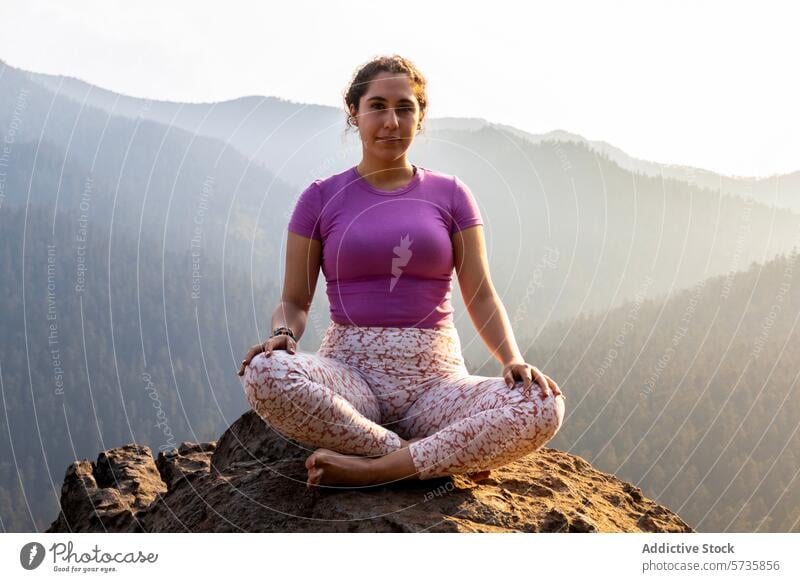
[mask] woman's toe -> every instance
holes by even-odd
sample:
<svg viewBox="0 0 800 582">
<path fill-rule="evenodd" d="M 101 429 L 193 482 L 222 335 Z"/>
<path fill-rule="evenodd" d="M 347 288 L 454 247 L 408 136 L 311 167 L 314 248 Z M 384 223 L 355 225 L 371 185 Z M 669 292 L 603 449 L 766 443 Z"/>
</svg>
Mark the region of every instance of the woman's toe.
<svg viewBox="0 0 800 582">
<path fill-rule="evenodd" d="M 318 485 L 320 481 L 322 473 L 322 470 L 317 468 L 313 468 L 309 470 L 308 475 L 307 486 L 310 487 Z"/>
</svg>

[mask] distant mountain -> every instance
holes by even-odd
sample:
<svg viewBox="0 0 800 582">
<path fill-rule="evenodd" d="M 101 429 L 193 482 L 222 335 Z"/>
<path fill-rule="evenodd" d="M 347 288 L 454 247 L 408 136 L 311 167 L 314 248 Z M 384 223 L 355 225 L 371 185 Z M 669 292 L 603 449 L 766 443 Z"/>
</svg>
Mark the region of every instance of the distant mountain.
<svg viewBox="0 0 800 582">
<path fill-rule="evenodd" d="M 570 142 L 586 144 L 589 148 L 602 154 L 624 169 L 647 176 L 668 178 L 684 182 L 710 190 L 751 199 L 770 207 L 789 209 L 800 213 L 800 170 L 788 174 L 765 177 L 728 176 L 699 168 L 680 165 L 658 163 L 635 158 L 618 148 L 604 141 L 589 140 L 579 135 L 560 130 L 553 131 L 542 134 L 530 134 L 507 125 L 495 124 L 500 128 L 534 143 L 551 142 Z"/>
<path fill-rule="evenodd" d="M 143 235 L 161 241 L 169 249 L 180 252 L 191 249 L 195 238 L 201 237 L 207 250 L 218 255 L 220 261 L 232 261 L 242 266 L 261 265 L 252 275 L 261 285 L 272 278 L 284 244 L 287 219 L 299 193 L 260 165 L 252 162 L 221 141 L 144 118 L 136 119 L 113 115 L 42 88 L 18 71 L 7 67 L 0 71 L 0 129 L 4 134 L 13 129 L 2 204 L 13 206 L 31 203 L 49 205 L 61 212 L 85 205 L 89 222 L 137 239 Z"/>
</svg>

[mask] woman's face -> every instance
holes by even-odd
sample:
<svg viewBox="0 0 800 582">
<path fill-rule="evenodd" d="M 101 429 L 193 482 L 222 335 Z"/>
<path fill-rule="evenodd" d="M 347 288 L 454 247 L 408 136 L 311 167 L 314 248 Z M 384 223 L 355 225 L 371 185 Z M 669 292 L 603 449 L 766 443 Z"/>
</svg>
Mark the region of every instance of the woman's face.
<svg viewBox="0 0 800 582">
<path fill-rule="evenodd" d="M 410 146 L 417 132 L 417 126 L 421 119 L 418 101 L 412 90 L 408 75 L 395 73 L 381 72 L 369 83 L 367 91 L 360 99 L 358 113 L 351 105 L 351 115 L 355 115 L 365 154 L 387 161 L 396 159 L 403 156 Z"/>
</svg>

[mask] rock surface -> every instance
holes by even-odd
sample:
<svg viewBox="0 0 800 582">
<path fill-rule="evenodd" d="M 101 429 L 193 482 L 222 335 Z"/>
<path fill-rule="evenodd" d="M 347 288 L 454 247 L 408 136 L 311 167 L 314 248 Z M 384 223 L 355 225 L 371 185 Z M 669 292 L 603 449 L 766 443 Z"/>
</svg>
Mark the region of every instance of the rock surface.
<svg viewBox="0 0 800 582">
<path fill-rule="evenodd" d="M 378 487 L 351 489 L 328 487 L 307 491 L 304 461 L 311 452 L 308 447 L 280 436 L 251 411 L 235 422 L 216 443 L 185 443 L 154 460 L 149 448 L 132 444 L 100 453 L 97 462 L 75 461 L 67 470 L 61 496 L 61 512 L 47 532 L 586 532 L 691 532 L 695 531 L 670 510 L 646 498 L 639 488 L 599 471 L 579 457 L 546 447 L 505 467 L 492 470 L 490 478 L 477 483 L 467 477 L 456 476 L 423 481 L 405 481 Z"/>
</svg>

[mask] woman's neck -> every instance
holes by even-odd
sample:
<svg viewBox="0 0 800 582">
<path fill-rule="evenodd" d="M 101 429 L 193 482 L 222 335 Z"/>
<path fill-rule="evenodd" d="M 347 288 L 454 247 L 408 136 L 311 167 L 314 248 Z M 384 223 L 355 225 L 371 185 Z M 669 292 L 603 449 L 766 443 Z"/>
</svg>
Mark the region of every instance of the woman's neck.
<svg viewBox="0 0 800 582">
<path fill-rule="evenodd" d="M 385 187 L 391 187 L 404 184 L 413 179 L 414 169 L 413 165 L 409 163 L 406 157 L 401 160 L 390 161 L 390 165 L 378 164 L 365 159 L 361 160 L 357 167 L 359 174 L 371 185 L 377 188 L 385 189 Z"/>
</svg>

